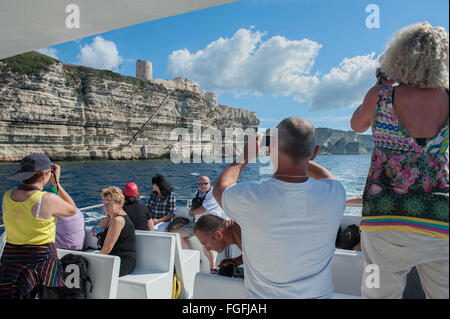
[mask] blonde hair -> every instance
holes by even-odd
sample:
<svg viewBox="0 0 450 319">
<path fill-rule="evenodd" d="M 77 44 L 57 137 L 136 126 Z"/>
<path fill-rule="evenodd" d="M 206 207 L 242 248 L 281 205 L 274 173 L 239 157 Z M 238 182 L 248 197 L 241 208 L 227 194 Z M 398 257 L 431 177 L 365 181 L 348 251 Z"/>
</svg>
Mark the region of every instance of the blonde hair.
<svg viewBox="0 0 450 319">
<path fill-rule="evenodd" d="M 380 58 L 380 63 L 381 67 L 389 77 L 399 83 L 409 86 L 424 88 L 436 88 L 443 87 L 448 88 L 449 84 L 449 41 L 448 34 L 443 27 L 432 27 L 428 22 L 424 22 L 408 26 L 397 32 L 392 38 L 386 50 Z"/>
<path fill-rule="evenodd" d="M 113 200 L 118 203 L 122 206 L 124 204 L 125 198 L 120 188 L 114 186 L 110 186 L 102 190 L 102 198 L 108 198 Z"/>
</svg>

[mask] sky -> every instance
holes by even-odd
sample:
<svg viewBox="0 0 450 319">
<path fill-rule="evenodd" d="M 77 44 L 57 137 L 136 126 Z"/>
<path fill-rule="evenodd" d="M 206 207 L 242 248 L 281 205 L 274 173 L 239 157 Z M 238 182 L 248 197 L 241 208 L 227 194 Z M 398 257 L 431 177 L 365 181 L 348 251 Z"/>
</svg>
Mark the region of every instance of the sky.
<svg viewBox="0 0 450 319">
<path fill-rule="evenodd" d="M 152 62 L 153 78 L 170 79 L 179 76 L 189 78 L 204 91 L 211 91 L 216 93 L 219 104 L 255 111 L 260 121 L 260 128 L 274 127 L 283 119 L 290 116 L 299 116 L 309 120 L 316 126 L 350 131 L 350 118 L 354 111 L 361 103 L 366 93 L 375 83 L 375 70 L 378 65 L 378 58 L 384 51 L 392 35 L 405 26 L 426 21 L 435 26 L 441 26 L 449 31 L 449 0 L 323 0 L 243 0 L 237 2 L 170 17 L 100 34 L 42 49 L 37 51 L 56 57 L 62 62 L 110 70 L 128 76 L 135 76 L 135 64 L 138 59 Z"/>
</svg>

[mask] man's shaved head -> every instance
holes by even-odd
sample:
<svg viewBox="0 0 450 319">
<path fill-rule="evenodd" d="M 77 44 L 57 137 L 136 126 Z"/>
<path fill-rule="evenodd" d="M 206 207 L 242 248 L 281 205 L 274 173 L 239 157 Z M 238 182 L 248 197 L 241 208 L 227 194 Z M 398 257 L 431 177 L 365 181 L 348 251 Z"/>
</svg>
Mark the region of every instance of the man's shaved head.
<svg viewBox="0 0 450 319">
<path fill-rule="evenodd" d="M 210 182 L 210 180 L 208 176 L 200 176 L 198 180 L 198 183 L 205 182 L 211 183 Z"/>
<path fill-rule="evenodd" d="M 315 127 L 308 121 L 298 117 L 290 117 L 281 121 L 277 126 L 278 132 L 278 148 L 279 152 L 287 154 L 291 158 L 295 160 L 309 158 L 313 155 L 316 144 L 315 137 Z"/>
</svg>

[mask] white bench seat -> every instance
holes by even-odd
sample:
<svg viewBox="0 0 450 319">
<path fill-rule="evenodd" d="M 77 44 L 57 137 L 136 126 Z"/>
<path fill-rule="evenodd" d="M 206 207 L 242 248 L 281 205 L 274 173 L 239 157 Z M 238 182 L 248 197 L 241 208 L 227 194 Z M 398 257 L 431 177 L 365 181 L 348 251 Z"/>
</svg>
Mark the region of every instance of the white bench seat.
<svg viewBox="0 0 450 319">
<path fill-rule="evenodd" d="M 132 273 L 119 278 L 118 291 L 117 297 L 123 299 L 170 299 L 172 295 L 174 269 L 175 261 L 175 237 L 162 233 L 140 231 L 136 231 L 136 266 Z"/>
<path fill-rule="evenodd" d="M 136 235 L 143 234 L 152 234 L 152 236 L 161 236 L 166 237 L 168 236 L 173 238 L 175 242 L 175 254 L 174 265 L 176 274 L 178 278 L 181 282 L 181 289 L 179 297 L 181 299 L 191 299 L 193 295 L 194 280 L 195 276 L 199 271 L 200 265 L 200 252 L 196 250 L 183 249 L 181 245 L 181 241 L 178 233 L 160 232 L 136 231 Z"/>
<path fill-rule="evenodd" d="M 194 299 L 245 299 L 245 293 L 244 280 L 241 278 L 235 278 L 222 276 L 211 274 L 207 274 L 200 272 L 195 276 L 194 291 Z"/>
<path fill-rule="evenodd" d="M 352 251 L 336 249 L 334 258 L 331 270 L 334 289 L 333 299 L 354 299 L 361 298 L 361 282 L 363 267 L 362 254 L 358 251 Z M 244 281 L 239 278 L 234 278 L 200 273 L 196 275 L 194 287 L 194 299 L 239 299 L 245 297 Z"/>
<path fill-rule="evenodd" d="M 160 299 L 163 297 L 171 297 L 169 296 L 162 296 L 160 292 L 169 290 L 165 287 L 172 278 L 170 278 L 168 273 L 148 273 L 149 269 L 135 269 L 131 274 L 120 278 L 120 289 L 119 298 L 128 299 L 142 299 L 144 296 L 148 299 Z"/>
</svg>

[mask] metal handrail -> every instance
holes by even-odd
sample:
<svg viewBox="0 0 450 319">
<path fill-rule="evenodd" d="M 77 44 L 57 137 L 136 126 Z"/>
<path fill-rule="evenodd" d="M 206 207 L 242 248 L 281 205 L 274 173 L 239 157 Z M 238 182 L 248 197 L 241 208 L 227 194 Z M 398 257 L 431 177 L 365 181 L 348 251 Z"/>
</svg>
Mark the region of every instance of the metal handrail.
<svg viewBox="0 0 450 319">
<path fill-rule="evenodd" d="M 83 211 L 87 211 L 87 210 L 96 208 L 103 207 L 103 204 L 99 204 L 91 206 L 80 208 L 78 209 L 83 212 Z"/>
<path fill-rule="evenodd" d="M 85 212 L 92 209 L 103 207 L 103 204 L 96 204 L 98 205 L 86 206 L 88 207 L 79 208 L 80 211 Z M 175 199 L 178 201 L 186 201 L 186 206 L 183 207 L 190 207 L 192 200 L 192 198 L 184 197 L 183 197 Z M 347 207 L 357 207 L 361 208 L 363 206 L 360 204 L 358 204 L 354 203 L 356 204 L 346 204 Z M 90 219 L 90 221 L 95 221 L 95 220 L 103 218 L 103 216 L 98 216 L 100 217 Z M 0 224 L 0 230 L 3 230 L 4 228 L 4 224 Z M 142 195 L 141 199 L 145 199 L 147 197 L 143 196 Z"/>
<path fill-rule="evenodd" d="M 85 207 L 80 208 L 78 209 L 82 212 L 86 212 L 90 210 L 103 207 L 103 204 L 96 204 L 98 205 L 93 205 Z M 182 198 L 176 198 L 177 201 L 186 201 L 186 206 L 181 206 L 184 207 L 190 207 L 192 200 L 192 198 L 184 197 L 180 197 Z M 98 219 L 105 218 L 102 216 L 98 216 L 100 217 L 90 219 L 90 221 L 94 221 Z M 4 224 L 0 224 L 0 230 L 3 230 L 4 228 Z M 144 199 L 148 197 L 142 196 L 141 199 Z"/>
</svg>

